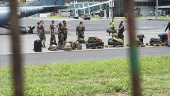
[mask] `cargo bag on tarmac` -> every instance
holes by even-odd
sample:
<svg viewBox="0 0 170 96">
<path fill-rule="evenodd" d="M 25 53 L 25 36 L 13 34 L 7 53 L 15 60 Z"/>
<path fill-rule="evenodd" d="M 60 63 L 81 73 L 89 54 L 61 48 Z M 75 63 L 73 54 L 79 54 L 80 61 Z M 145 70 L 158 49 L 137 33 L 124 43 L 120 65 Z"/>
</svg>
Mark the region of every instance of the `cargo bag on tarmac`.
<svg viewBox="0 0 170 96">
<path fill-rule="evenodd" d="M 117 33 L 117 31 L 115 29 L 114 31 L 111 29 L 107 29 L 106 32 L 109 33 Z"/>
<path fill-rule="evenodd" d="M 36 52 L 42 52 L 42 48 L 41 47 L 42 45 L 40 40 L 35 40 L 34 43 L 34 49 L 32 49 Z"/>
<path fill-rule="evenodd" d="M 86 43 L 85 42 L 84 38 L 79 38 L 77 41 L 82 44 L 82 43 Z"/>
<path fill-rule="evenodd" d="M 98 36 L 93 35 L 95 36 L 90 36 L 88 37 L 88 41 L 86 45 L 87 47 L 91 47 L 104 46 L 104 42 L 102 42 L 102 40 L 98 38 L 96 37 Z"/>
<path fill-rule="evenodd" d="M 72 49 L 75 50 L 80 50 L 81 48 L 81 46 L 79 42 L 78 41 L 74 41 L 72 44 Z"/>
<path fill-rule="evenodd" d="M 123 40 L 121 39 L 119 39 L 115 37 L 113 38 L 108 39 L 108 45 L 123 45 Z"/>
<path fill-rule="evenodd" d="M 65 51 L 71 51 L 72 49 L 72 43 L 74 42 L 70 41 L 64 41 L 63 44 L 62 49 Z"/>
<path fill-rule="evenodd" d="M 49 50 L 52 51 L 58 51 L 59 47 L 58 49 L 57 45 L 53 44 L 54 45 L 50 46 Z"/>
<path fill-rule="evenodd" d="M 140 40 L 136 39 L 135 42 L 136 40 L 136 45 L 143 45 L 143 44 Z"/>
<path fill-rule="evenodd" d="M 150 40 L 150 44 L 162 44 L 162 41 L 158 38 L 151 38 Z"/>
</svg>

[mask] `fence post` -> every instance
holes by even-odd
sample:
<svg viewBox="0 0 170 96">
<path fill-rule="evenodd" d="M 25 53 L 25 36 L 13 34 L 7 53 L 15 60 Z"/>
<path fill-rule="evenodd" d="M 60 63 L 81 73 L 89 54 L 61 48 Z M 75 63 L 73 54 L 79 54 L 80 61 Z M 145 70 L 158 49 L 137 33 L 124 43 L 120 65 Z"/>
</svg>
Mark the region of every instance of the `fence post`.
<svg viewBox="0 0 170 96">
<path fill-rule="evenodd" d="M 20 34 L 18 28 L 19 30 L 18 23 L 19 25 L 17 11 L 18 4 L 18 0 L 9 0 L 10 2 L 9 1 L 10 5 L 10 10 L 11 10 L 10 14 L 11 30 L 11 41 L 12 49 L 11 49 L 13 54 L 12 55 L 12 59 L 11 61 L 13 69 L 12 71 L 13 77 L 14 92 L 14 96 L 23 96 L 23 92 L 22 79 L 22 73 L 21 69 L 22 65 L 22 61 L 20 53 L 21 53 L 20 41 L 19 34 Z"/>
<path fill-rule="evenodd" d="M 133 92 L 133 96 L 141 96 L 140 80 L 139 77 L 138 61 L 138 57 L 136 45 L 135 39 L 136 37 L 135 30 L 134 9 L 134 0 L 125 0 L 126 4 L 125 2 L 125 13 L 127 14 L 128 20 L 127 19 L 128 26 L 127 24 L 129 33 L 130 46 L 131 44 L 130 53 L 131 67 L 132 73 L 132 80 Z"/>
</svg>

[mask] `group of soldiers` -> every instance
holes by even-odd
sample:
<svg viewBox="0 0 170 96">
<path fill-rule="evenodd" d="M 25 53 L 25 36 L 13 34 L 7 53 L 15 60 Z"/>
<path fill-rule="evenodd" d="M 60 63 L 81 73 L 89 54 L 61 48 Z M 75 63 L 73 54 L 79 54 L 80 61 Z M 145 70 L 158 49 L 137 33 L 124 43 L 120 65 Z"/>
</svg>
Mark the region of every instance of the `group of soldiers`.
<svg viewBox="0 0 170 96">
<path fill-rule="evenodd" d="M 58 28 L 58 38 L 59 42 L 58 40 L 58 45 L 62 46 L 63 42 L 67 40 L 68 27 L 70 27 L 66 25 L 66 21 L 64 19 L 63 24 L 61 23 L 58 24 L 60 25 L 54 26 L 55 21 L 54 23 L 54 21 L 53 19 L 50 25 L 50 28 L 49 29 L 51 37 L 50 40 L 50 46 L 54 44 L 57 45 L 55 34 L 54 29 Z M 41 41 L 43 49 L 44 48 L 46 48 L 45 43 L 46 40 L 45 31 L 44 32 L 45 29 L 43 20 L 39 21 L 38 21 L 37 25 L 37 29 L 40 41 Z M 81 38 L 83 38 L 84 41 L 84 35 L 85 27 L 83 25 L 83 21 L 82 23 L 81 21 L 79 26 L 77 26 L 76 31 L 76 35 L 78 35 L 78 39 Z"/>
<path fill-rule="evenodd" d="M 54 23 L 54 21 L 53 19 L 50 25 L 50 29 L 49 29 L 51 37 L 50 40 L 50 46 L 54 44 L 56 44 L 57 46 L 56 39 L 54 29 L 58 28 L 58 45 L 62 46 L 63 42 L 67 40 L 68 27 L 70 27 L 66 25 L 66 21 L 64 19 L 63 24 L 61 23 L 58 24 L 60 25 L 54 26 L 55 21 Z M 39 35 L 40 41 L 41 39 L 42 46 L 43 48 L 47 47 L 45 45 L 46 38 L 45 33 L 44 29 L 45 31 L 44 23 L 42 19 L 41 21 L 37 23 L 37 30 Z M 81 21 L 79 25 L 76 28 L 76 36 L 78 36 L 78 41 L 81 43 L 85 43 L 84 39 L 85 35 L 84 37 L 85 26 L 83 26 L 83 22 Z M 112 19 L 112 21 L 110 23 L 110 27 L 114 32 L 114 30 L 118 30 L 118 38 L 122 39 L 123 40 L 124 40 L 124 36 L 123 34 L 124 30 L 123 21 L 120 22 L 119 27 L 118 29 L 115 29 L 114 19 Z"/>
</svg>

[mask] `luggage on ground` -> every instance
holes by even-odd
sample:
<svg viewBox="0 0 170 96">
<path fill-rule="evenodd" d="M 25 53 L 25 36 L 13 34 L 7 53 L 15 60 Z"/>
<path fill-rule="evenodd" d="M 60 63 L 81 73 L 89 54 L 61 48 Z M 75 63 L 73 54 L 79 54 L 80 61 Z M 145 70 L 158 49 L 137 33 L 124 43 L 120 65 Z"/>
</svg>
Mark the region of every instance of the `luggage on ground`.
<svg viewBox="0 0 170 96">
<path fill-rule="evenodd" d="M 164 34 L 158 34 L 158 36 L 159 36 L 161 41 L 163 42 L 161 43 L 166 43 L 164 42 L 168 41 L 168 36 L 167 38 L 168 34 L 166 33 L 162 33 Z"/>
<path fill-rule="evenodd" d="M 117 31 L 115 29 L 114 31 L 111 29 L 107 29 L 106 32 L 109 33 L 117 33 Z"/>
<path fill-rule="evenodd" d="M 143 45 L 143 44 L 140 40 L 136 39 L 135 42 L 136 40 L 136 45 Z"/>
<path fill-rule="evenodd" d="M 77 41 L 80 43 L 85 43 L 85 42 L 84 38 L 79 38 Z"/>
<path fill-rule="evenodd" d="M 79 42 L 78 41 L 74 41 L 72 47 L 73 50 L 80 50 L 81 48 L 81 46 Z"/>
<path fill-rule="evenodd" d="M 96 35 L 92 35 L 88 37 L 88 43 L 96 42 L 98 38 L 97 37 Z"/>
<path fill-rule="evenodd" d="M 112 35 L 112 39 L 114 37 L 118 38 L 118 33 L 113 33 Z"/>
<path fill-rule="evenodd" d="M 35 40 L 34 43 L 34 49 L 32 49 L 36 52 L 41 52 L 42 50 L 41 46 L 42 47 L 41 41 L 39 40 Z"/>
<path fill-rule="evenodd" d="M 137 39 L 138 37 L 139 39 L 142 43 L 143 45 L 143 38 L 145 38 L 144 34 L 141 34 L 137 35 Z M 137 42 L 137 46 L 139 43 L 141 42 Z"/>
<path fill-rule="evenodd" d="M 86 45 L 87 47 L 91 47 L 104 46 L 104 42 L 102 42 L 102 40 L 98 38 L 96 37 L 98 36 L 92 35 L 94 36 L 89 36 L 88 39 L 88 41 Z"/>
<path fill-rule="evenodd" d="M 140 38 L 144 38 L 145 37 L 144 34 L 140 34 L 136 36 L 139 38 L 140 40 Z"/>
<path fill-rule="evenodd" d="M 59 47 L 58 49 L 57 45 L 54 44 L 50 46 L 49 50 L 52 51 L 58 51 Z"/>
<path fill-rule="evenodd" d="M 115 37 L 113 38 L 108 39 L 108 45 L 123 45 L 123 40 Z"/>
<path fill-rule="evenodd" d="M 64 41 L 63 44 L 62 49 L 65 51 L 71 51 L 72 49 L 72 43 L 74 42 L 70 41 Z"/>
<path fill-rule="evenodd" d="M 161 42 L 160 38 L 151 38 L 150 40 L 150 44 L 162 44 L 162 40 Z"/>
</svg>

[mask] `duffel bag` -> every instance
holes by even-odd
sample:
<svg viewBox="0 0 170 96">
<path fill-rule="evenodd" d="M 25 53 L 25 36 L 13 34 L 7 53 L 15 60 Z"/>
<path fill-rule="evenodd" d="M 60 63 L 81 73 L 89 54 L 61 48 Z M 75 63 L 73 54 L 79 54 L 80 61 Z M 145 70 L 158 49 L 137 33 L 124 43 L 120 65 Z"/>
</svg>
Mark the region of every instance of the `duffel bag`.
<svg viewBox="0 0 170 96">
<path fill-rule="evenodd" d="M 117 31 L 115 29 L 114 31 L 111 29 L 107 29 L 106 32 L 109 33 L 117 33 Z"/>
<path fill-rule="evenodd" d="M 109 40 L 108 38 L 108 45 L 122 45 L 124 44 L 120 42 L 116 42 L 118 41 L 116 40 L 113 41 L 111 37 Z"/>
<path fill-rule="evenodd" d="M 150 44 L 162 44 L 162 40 L 161 42 L 160 38 L 151 38 L 150 40 Z"/>
</svg>

